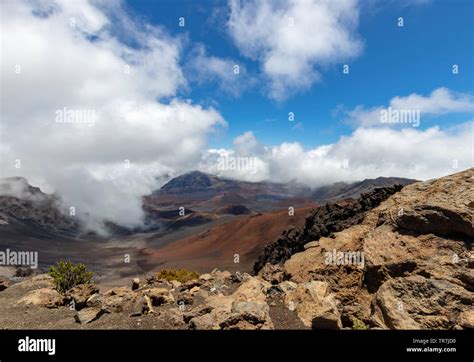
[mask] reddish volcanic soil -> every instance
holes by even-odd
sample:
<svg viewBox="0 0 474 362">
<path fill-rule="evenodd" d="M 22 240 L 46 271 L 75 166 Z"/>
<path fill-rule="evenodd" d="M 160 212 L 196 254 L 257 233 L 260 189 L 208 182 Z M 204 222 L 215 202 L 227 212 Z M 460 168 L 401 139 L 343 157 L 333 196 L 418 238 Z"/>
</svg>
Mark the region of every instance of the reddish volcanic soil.
<svg viewBox="0 0 474 362">
<path fill-rule="evenodd" d="M 231 271 L 250 271 L 259 253 L 266 244 L 272 241 L 280 235 L 284 229 L 291 225 L 302 228 L 305 218 L 312 207 L 306 207 L 295 210 L 295 216 L 289 216 L 287 210 L 266 213 L 262 214 L 238 216 L 227 223 L 220 225 L 201 233 L 187 237 L 171 243 L 158 250 L 147 250 L 146 264 L 157 266 L 157 270 L 168 267 L 184 267 L 202 272 L 208 272 L 215 268 L 224 269 Z M 239 254 L 239 263 L 234 263 L 234 254 Z"/>
</svg>

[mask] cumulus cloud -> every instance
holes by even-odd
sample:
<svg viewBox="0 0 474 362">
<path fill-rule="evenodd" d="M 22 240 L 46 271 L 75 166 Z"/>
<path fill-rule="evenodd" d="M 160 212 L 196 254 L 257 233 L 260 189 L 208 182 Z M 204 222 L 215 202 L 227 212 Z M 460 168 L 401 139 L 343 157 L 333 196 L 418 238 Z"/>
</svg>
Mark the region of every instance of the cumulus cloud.
<svg viewBox="0 0 474 362">
<path fill-rule="evenodd" d="M 262 149 L 261 145 L 255 136 L 252 131 L 248 131 L 243 134 L 235 138 L 233 142 L 234 150 L 240 155 L 245 156 L 252 155 L 256 153 L 260 153 Z"/>
<path fill-rule="evenodd" d="M 389 106 L 392 110 L 403 111 L 416 111 L 420 113 L 420 116 L 435 116 L 444 115 L 450 113 L 457 113 L 472 112 L 474 109 L 474 97 L 469 94 L 455 92 L 444 87 L 440 87 L 432 91 L 429 95 L 425 96 L 414 93 L 404 97 L 397 96 L 391 99 L 387 107 L 379 106 L 368 108 L 360 105 L 348 113 L 348 121 L 358 126 L 376 126 L 384 125 L 381 121 L 382 111 L 387 110 Z"/>
<path fill-rule="evenodd" d="M 209 83 L 215 83 L 221 91 L 233 96 L 239 96 L 245 90 L 255 84 L 254 80 L 247 72 L 245 65 L 235 59 L 223 58 L 209 55 L 203 45 L 199 43 L 192 51 L 189 57 L 190 58 L 186 68 L 189 79 L 200 84 Z"/>
<path fill-rule="evenodd" d="M 204 108 L 189 101 L 177 98 L 178 91 L 187 85 L 180 66 L 181 40 L 168 35 L 163 29 L 146 24 L 137 25 L 123 10 L 120 3 L 79 1 L 3 1 L 2 15 L 1 98 L 2 176 L 20 175 L 47 191 L 57 191 L 63 198 L 66 206 L 75 206 L 79 217 L 95 223 L 105 219 L 130 227 L 140 224 L 142 216 L 141 197 L 160 185 L 154 176 L 171 171 L 178 172 L 190 168 L 199 160 L 201 151 L 206 148 L 206 138 L 218 127 L 227 125 L 221 116 L 214 108 Z M 127 33 L 130 38 L 125 42 L 116 34 Z M 114 18 L 123 19 L 117 23 Z"/>
<path fill-rule="evenodd" d="M 222 170 L 215 166 L 219 157 L 242 157 L 238 150 L 210 150 L 203 168 L 223 176 L 254 181 L 268 180 L 278 182 L 287 182 L 295 179 L 308 185 L 315 187 L 341 181 L 355 181 L 382 176 L 404 177 L 424 180 L 443 176 L 463 170 L 473 166 L 473 151 L 474 121 L 470 121 L 453 128 L 444 130 L 438 127 L 434 127 L 424 130 L 410 128 L 398 129 L 374 127 L 374 128 L 365 127 L 355 130 L 351 135 L 342 137 L 336 143 L 324 145 L 306 150 L 299 142 L 283 143 L 279 145 L 255 147 L 256 151 L 250 157 L 256 157 L 257 172 L 248 169 L 234 170 L 236 169 Z M 244 135 L 240 137 L 250 138 Z"/>
<path fill-rule="evenodd" d="M 320 78 L 320 69 L 325 66 L 338 63 L 358 55 L 362 49 L 362 44 L 356 33 L 359 15 L 358 6 L 356 0 L 340 1 L 314 0 L 288 0 L 284 1 L 256 0 L 252 1 L 230 0 L 230 17 L 228 23 L 228 28 L 231 36 L 242 53 L 260 63 L 263 72 L 269 80 L 269 96 L 274 99 L 281 100 L 298 91 L 307 89 Z"/>
</svg>

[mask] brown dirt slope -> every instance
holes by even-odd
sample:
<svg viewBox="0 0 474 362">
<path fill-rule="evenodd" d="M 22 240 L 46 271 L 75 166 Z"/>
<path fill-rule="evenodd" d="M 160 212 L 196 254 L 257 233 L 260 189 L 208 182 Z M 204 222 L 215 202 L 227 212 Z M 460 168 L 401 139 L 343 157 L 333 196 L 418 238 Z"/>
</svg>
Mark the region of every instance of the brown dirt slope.
<svg viewBox="0 0 474 362">
<path fill-rule="evenodd" d="M 301 227 L 311 207 L 296 209 L 294 216 L 288 216 L 288 210 L 252 215 L 245 215 L 237 217 L 229 222 L 215 227 L 206 231 L 177 241 L 157 250 L 153 250 L 148 263 L 154 263 L 161 268 L 168 266 L 194 268 L 200 271 L 209 271 L 216 267 L 227 268 L 231 270 L 250 271 L 252 264 L 263 247 L 265 243 L 279 235 L 283 230 L 291 225 Z M 239 264 L 234 263 L 234 254 L 239 254 Z"/>
</svg>

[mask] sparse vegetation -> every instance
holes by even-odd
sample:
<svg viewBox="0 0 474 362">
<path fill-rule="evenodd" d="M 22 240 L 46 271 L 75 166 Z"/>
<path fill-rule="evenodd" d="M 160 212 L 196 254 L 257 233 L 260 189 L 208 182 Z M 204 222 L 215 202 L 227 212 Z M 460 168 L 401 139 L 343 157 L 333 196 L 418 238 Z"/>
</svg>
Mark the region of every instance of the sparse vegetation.
<svg viewBox="0 0 474 362">
<path fill-rule="evenodd" d="M 83 284 L 87 284 L 91 283 L 92 278 L 94 274 L 93 272 L 89 272 L 84 264 L 78 263 L 74 265 L 74 264 L 69 261 L 65 262 L 59 261 L 56 266 L 51 266 L 48 274 L 54 279 L 55 287 L 58 292 L 63 294 L 72 288 L 78 285 Z"/>
<path fill-rule="evenodd" d="M 183 269 L 176 270 L 178 269 L 164 269 L 160 271 L 155 274 L 155 278 L 169 281 L 174 280 L 178 281 L 183 283 L 188 281 L 198 279 L 199 277 L 199 273 L 182 268 Z"/>
<path fill-rule="evenodd" d="M 368 330 L 368 327 L 364 322 L 357 318 L 353 317 L 351 319 L 353 324 L 352 329 L 355 330 Z"/>
</svg>

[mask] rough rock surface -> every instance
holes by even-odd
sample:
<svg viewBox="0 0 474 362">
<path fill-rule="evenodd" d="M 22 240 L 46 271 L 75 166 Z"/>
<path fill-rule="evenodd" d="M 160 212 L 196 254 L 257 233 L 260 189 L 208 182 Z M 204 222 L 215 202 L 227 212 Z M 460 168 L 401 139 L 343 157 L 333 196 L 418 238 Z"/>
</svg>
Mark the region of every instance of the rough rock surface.
<svg viewBox="0 0 474 362">
<path fill-rule="evenodd" d="M 315 329 L 341 329 L 342 325 L 337 305 L 337 301 L 333 294 L 329 293 L 328 287 L 328 283 L 319 281 L 312 281 L 300 284 L 293 290 L 286 294 L 285 302 L 291 310 L 294 308 L 300 318 L 307 327 L 311 327 Z"/>
<path fill-rule="evenodd" d="M 84 284 L 75 287 L 69 290 L 65 295 L 65 302 L 70 303 L 73 301 L 77 310 L 79 310 L 86 306 L 88 299 L 93 295 L 98 293 L 99 289 L 96 285 L 92 284 Z"/>
<path fill-rule="evenodd" d="M 31 291 L 18 301 L 18 304 L 32 305 L 50 308 L 56 308 L 62 304 L 63 300 L 59 293 L 55 290 L 47 288 L 41 288 Z"/>
<path fill-rule="evenodd" d="M 439 280 L 431 280 L 419 275 L 414 275 L 408 277 L 391 279 L 382 285 L 377 292 L 373 304 L 372 319 L 376 325 L 393 329 L 446 329 L 456 324 L 461 314 L 471 312 L 474 304 L 474 295 L 462 287 L 443 279 Z"/>
<path fill-rule="evenodd" d="M 319 238 L 319 244 L 295 254 L 284 264 L 285 278 L 300 284 L 315 280 L 327 282 L 330 290 L 341 304 L 340 310 L 344 326 L 350 327 L 352 318 L 357 318 L 370 327 L 404 329 L 446 329 L 467 326 L 468 312 L 473 300 L 474 282 L 474 271 L 469 267 L 473 230 L 472 226 L 474 200 L 473 169 L 443 178 L 409 185 L 368 212 L 361 223 L 327 237 Z M 333 251 L 362 256 L 358 259 L 348 259 L 349 263 L 337 263 L 327 255 L 335 255 Z"/>
<path fill-rule="evenodd" d="M 91 308 L 89 308 L 82 310 L 78 312 L 77 313 L 75 317 L 76 321 L 81 324 L 87 324 L 92 322 L 98 319 L 101 315 L 105 313 L 103 309 L 95 307 Z"/>
</svg>

